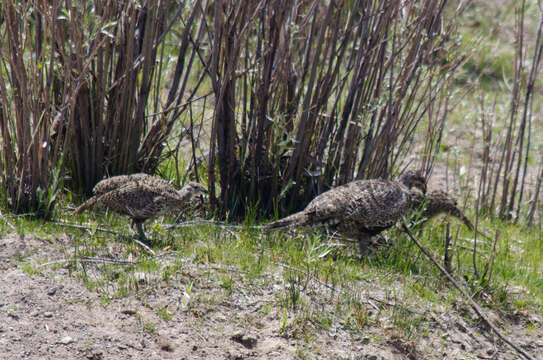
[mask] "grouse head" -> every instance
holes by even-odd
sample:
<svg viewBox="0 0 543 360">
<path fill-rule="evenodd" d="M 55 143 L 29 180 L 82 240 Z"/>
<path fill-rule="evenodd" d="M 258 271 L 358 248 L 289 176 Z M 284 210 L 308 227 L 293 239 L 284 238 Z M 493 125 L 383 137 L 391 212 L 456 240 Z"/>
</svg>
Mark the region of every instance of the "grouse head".
<svg viewBox="0 0 543 360">
<path fill-rule="evenodd" d="M 207 193 L 207 189 L 201 184 L 196 182 L 188 182 L 180 191 L 191 195 L 194 196 L 203 194 Z"/>
<path fill-rule="evenodd" d="M 417 190 L 425 194 L 427 189 L 426 183 L 426 179 L 420 171 L 409 170 L 402 174 L 398 179 L 398 181 L 411 190 Z"/>
</svg>

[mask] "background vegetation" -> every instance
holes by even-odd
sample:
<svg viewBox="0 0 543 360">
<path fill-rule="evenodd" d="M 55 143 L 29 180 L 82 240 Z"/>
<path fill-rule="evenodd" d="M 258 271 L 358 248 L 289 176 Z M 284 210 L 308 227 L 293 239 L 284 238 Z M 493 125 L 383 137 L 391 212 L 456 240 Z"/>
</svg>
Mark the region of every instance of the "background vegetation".
<svg viewBox="0 0 543 360">
<path fill-rule="evenodd" d="M 398 1 L 248 1 L 70 2 L 2 2 L 2 40 L 2 181 L 8 206 L 17 213 L 30 213 L 49 218 L 62 180 L 75 193 L 89 195 L 94 184 L 106 176 L 142 171 L 152 173 L 168 158 L 175 169 L 176 182 L 180 181 L 179 161 L 190 162 L 191 176 L 199 178 L 198 166 L 207 172 L 211 206 L 223 216 L 244 217 L 251 208 L 264 215 L 281 214 L 299 209 L 321 191 L 355 179 L 393 176 L 407 166 L 423 168 L 430 177 L 452 111 L 474 93 L 478 100 L 468 104 L 482 110 L 472 118 L 474 135 L 484 146 L 478 166 L 477 208 L 517 219 L 523 210 L 530 224 L 537 214 L 539 183 L 526 189 L 529 163 L 535 168 L 540 161 L 531 157 L 531 151 L 540 144 L 535 140 L 534 99 L 541 54 L 541 24 L 530 18 L 539 12 L 534 3 L 501 4 L 497 8 L 515 17 L 510 45 L 514 50 L 507 59 L 484 58 L 486 40 L 458 29 L 475 18 L 479 4 L 426 0 L 414 3 Z M 499 89 L 496 96 L 509 97 L 509 106 L 497 110 L 497 100 L 491 98 L 491 84 Z M 487 66 L 501 68 L 487 75 Z"/>
<path fill-rule="evenodd" d="M 94 184 L 105 176 L 140 171 L 154 173 L 164 157 L 181 151 L 194 163 L 200 161 L 195 152 L 207 149 L 207 179 L 211 192 L 211 205 L 224 216 L 246 216 L 246 209 L 257 207 L 263 214 L 296 209 L 327 188 L 359 178 L 389 177 L 414 159 L 406 157 L 414 146 L 414 133 L 427 132 L 416 160 L 429 174 L 440 140 L 448 109 L 447 91 L 461 60 L 454 40 L 457 18 L 464 9 L 448 9 L 444 1 L 428 0 L 413 6 L 397 1 L 370 2 L 272 1 L 94 2 L 44 3 L 4 1 L 3 6 L 6 41 L 2 42 L 4 95 L 3 176 L 9 206 L 18 213 L 32 212 L 48 218 L 58 189 L 58 172 L 72 191 L 89 195 Z M 175 142 L 174 130 L 191 138 L 190 147 Z M 205 128 L 208 144 L 201 144 L 198 135 Z"/>
<path fill-rule="evenodd" d="M 217 219 L 240 220 L 251 226 L 263 217 L 278 217 L 301 208 L 317 194 L 354 179 L 393 177 L 408 167 L 422 168 L 430 180 L 430 188 L 442 187 L 461 197 L 461 203 L 478 228 L 491 235 L 489 241 L 447 224 L 431 223 L 418 234 L 435 253 L 446 254 L 449 267 L 485 305 L 505 310 L 533 307 L 541 313 L 543 304 L 540 189 L 543 176 L 541 98 L 542 9 L 537 1 L 461 1 L 431 0 L 409 1 L 320 0 L 38 1 L 2 0 L 0 10 L 0 160 L 2 205 L 10 214 L 0 214 L 0 230 L 49 236 L 59 230 L 53 223 L 44 224 L 41 219 L 67 219 L 70 215 L 66 207 L 91 194 L 94 184 L 106 176 L 142 171 L 162 175 L 179 185 L 193 178 L 210 187 L 209 210 Z M 235 265 L 243 270 L 248 283 L 275 266 L 282 266 L 289 289 L 282 299 L 282 308 L 297 311 L 304 282 L 313 278 L 343 292 L 350 292 L 372 272 L 385 284 L 393 273 L 404 278 L 407 291 L 430 301 L 440 300 L 443 283 L 433 268 L 417 255 L 407 237 L 396 232 L 389 248 L 361 262 L 354 261 L 349 250 L 319 233 L 308 236 L 263 235 L 249 226 L 232 229 L 223 224 L 171 229 L 156 221 L 149 229 L 155 240 L 150 250 L 167 246 L 178 256 L 199 262 Z M 90 224 L 88 239 L 78 230 L 61 229 L 74 237 L 74 249 L 64 249 L 72 270 L 91 288 L 104 292 L 104 298 L 122 296 L 138 287 L 134 274 L 141 269 L 161 270 L 161 277 L 168 278 L 174 266 L 140 252 L 138 260 L 110 278 L 111 264 L 100 269 L 105 278 L 86 271 L 85 259 L 106 254 L 111 237 L 100 235 L 97 223 L 107 223 L 109 229 L 125 229 L 125 219 L 87 213 L 76 220 Z M 368 319 L 352 297 L 340 301 L 354 330 L 364 326 Z M 397 325 L 411 335 L 413 319 L 401 312 Z M 522 288 L 525 295 L 507 299 L 513 285 Z M 221 278 L 221 286 L 232 292 L 232 279 Z M 121 255 L 131 256 L 141 250 L 129 245 Z M 304 316 L 325 326 L 326 321 L 309 312 Z M 26 266 L 27 273 L 39 273 L 39 268 Z"/>
</svg>

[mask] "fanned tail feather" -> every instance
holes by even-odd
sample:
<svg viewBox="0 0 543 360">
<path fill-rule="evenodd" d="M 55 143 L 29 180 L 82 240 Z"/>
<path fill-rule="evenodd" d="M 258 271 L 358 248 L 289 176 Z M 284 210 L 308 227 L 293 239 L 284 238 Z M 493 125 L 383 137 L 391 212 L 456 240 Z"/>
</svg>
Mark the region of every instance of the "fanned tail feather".
<svg viewBox="0 0 543 360">
<path fill-rule="evenodd" d="M 470 231 L 474 231 L 474 227 L 472 223 L 461 211 L 457 209 L 457 212 L 453 213 L 452 215 L 453 215 L 460 219 L 466 226 Z"/>
<path fill-rule="evenodd" d="M 296 213 L 282 219 L 263 225 L 263 229 L 270 230 L 279 229 L 296 226 L 304 224 L 307 217 L 304 213 Z"/>
<path fill-rule="evenodd" d="M 453 215 L 459 218 L 466 226 L 471 231 L 475 232 L 475 227 L 468 217 L 464 215 L 461 211 L 457 209 L 457 213 L 453 213 Z M 484 238 L 489 239 L 491 239 L 487 234 L 478 229 L 477 230 L 477 234 L 478 234 Z"/>
<path fill-rule="evenodd" d="M 75 209 L 75 214 L 79 214 L 83 212 L 85 210 L 95 205 L 99 198 L 100 197 L 94 196 L 93 196 L 85 202 Z"/>
<path fill-rule="evenodd" d="M 456 207 L 453 208 L 448 210 L 447 212 L 451 215 L 457 218 L 464 223 L 464 224 L 469 230 L 474 232 L 475 231 L 475 227 L 471 221 L 461 210 Z M 478 229 L 477 230 L 477 234 L 478 234 L 487 239 L 491 238 L 483 232 Z"/>
</svg>

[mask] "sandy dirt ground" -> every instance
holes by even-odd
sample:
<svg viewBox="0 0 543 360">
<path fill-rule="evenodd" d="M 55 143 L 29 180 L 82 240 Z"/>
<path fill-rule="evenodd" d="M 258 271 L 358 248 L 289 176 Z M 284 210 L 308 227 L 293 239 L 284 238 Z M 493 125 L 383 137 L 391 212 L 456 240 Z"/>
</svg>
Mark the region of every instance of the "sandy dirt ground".
<svg viewBox="0 0 543 360">
<path fill-rule="evenodd" d="M 89 290 L 62 260 L 65 255 L 58 249 L 70 249 L 71 241 L 68 236 L 53 241 L 9 233 L 0 238 L 0 359 L 290 359 L 304 358 L 313 359 L 519 359 L 518 354 L 486 332 L 466 304 L 459 301 L 456 311 L 411 303 L 407 299 L 402 305 L 414 312 L 419 312 L 424 335 L 411 339 L 398 335 L 391 322 L 394 307 L 386 307 L 392 300 L 384 295 L 391 291 L 370 282 L 360 285 L 361 298 L 374 299 L 373 306 L 367 305 L 368 324 L 355 331 L 347 326 L 330 301 L 330 291 L 317 282 L 307 284 L 303 293 L 305 311 L 323 314 L 332 320 L 330 325 L 325 327 L 313 321 L 300 321 L 305 315 L 282 311 L 279 302 L 287 287 L 279 271 L 267 274 L 252 282 L 242 281 L 239 270 L 202 263 L 181 262 L 180 271 L 166 283 L 151 273 L 142 275 L 136 290 L 122 297 L 105 301 L 99 289 Z M 543 359 L 543 335 L 540 316 L 522 313 L 505 318 L 486 309 L 507 335 L 537 359 Z M 226 291 L 216 276 L 219 271 L 235 281 L 231 291 Z M 86 264 L 86 271 L 91 275 L 98 265 Z M 159 315 L 162 310 L 170 314 L 168 319 Z M 45 259 L 52 264 L 38 267 Z M 397 293 L 395 301 L 405 301 Z M 189 292 L 186 284 L 192 284 Z"/>
</svg>

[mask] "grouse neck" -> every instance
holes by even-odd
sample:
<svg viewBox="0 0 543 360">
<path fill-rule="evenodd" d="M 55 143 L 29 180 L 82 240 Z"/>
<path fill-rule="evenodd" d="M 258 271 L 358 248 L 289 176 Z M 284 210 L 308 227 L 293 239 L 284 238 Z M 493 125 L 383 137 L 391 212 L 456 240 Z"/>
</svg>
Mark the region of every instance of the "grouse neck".
<svg viewBox="0 0 543 360">
<path fill-rule="evenodd" d="M 189 185 L 185 185 L 184 187 L 177 192 L 181 200 L 186 200 L 190 198 L 192 194 L 191 188 Z"/>
</svg>

